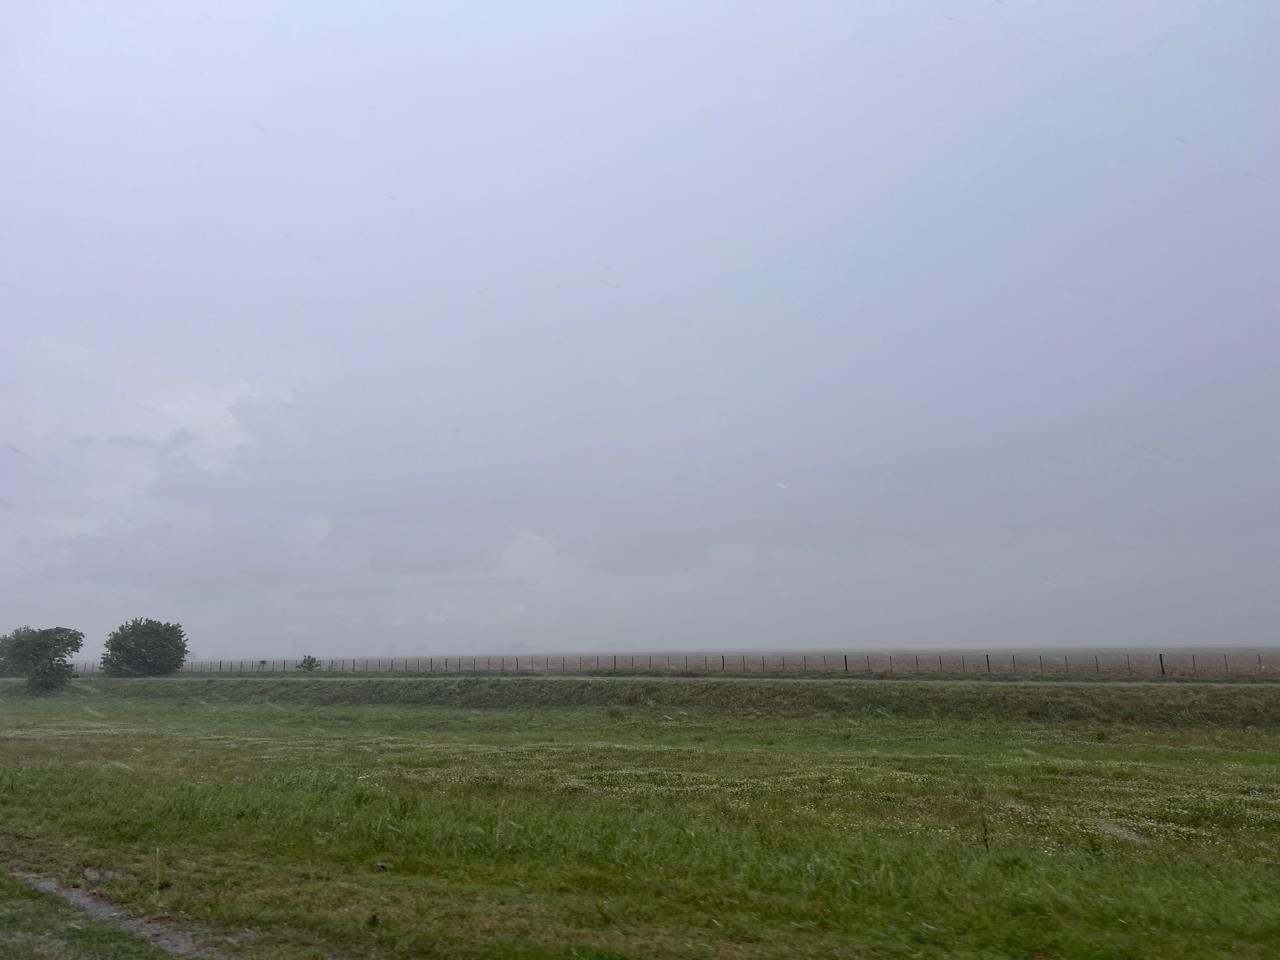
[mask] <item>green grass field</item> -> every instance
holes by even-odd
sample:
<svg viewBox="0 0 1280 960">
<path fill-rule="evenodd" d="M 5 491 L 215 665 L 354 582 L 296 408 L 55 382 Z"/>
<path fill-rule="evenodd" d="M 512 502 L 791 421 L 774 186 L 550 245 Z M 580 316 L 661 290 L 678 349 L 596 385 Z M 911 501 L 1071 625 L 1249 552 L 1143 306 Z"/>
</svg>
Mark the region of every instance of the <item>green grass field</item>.
<svg viewBox="0 0 1280 960">
<path fill-rule="evenodd" d="M 163 916 L 222 957 L 700 958 L 963 957 L 1065 958 L 1274 957 L 1280 955 L 1280 685 L 661 679 L 93 680 L 58 698 L 30 699 L 12 682 L 0 689 L 0 957 L 157 958 L 158 949 L 11 878 L 20 870 L 91 889 L 140 917 Z"/>
</svg>

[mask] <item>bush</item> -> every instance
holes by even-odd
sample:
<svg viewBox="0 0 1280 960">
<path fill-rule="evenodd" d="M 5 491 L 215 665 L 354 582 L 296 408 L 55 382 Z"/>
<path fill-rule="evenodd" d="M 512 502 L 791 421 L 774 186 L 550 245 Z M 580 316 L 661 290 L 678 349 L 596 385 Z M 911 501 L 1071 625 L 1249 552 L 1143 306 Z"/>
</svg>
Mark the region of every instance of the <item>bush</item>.
<svg viewBox="0 0 1280 960">
<path fill-rule="evenodd" d="M 308 672 L 313 672 L 319 669 L 321 663 L 314 656 L 306 655 L 297 663 L 297 670 Z"/>
<path fill-rule="evenodd" d="M 63 627 L 36 629 L 26 626 L 16 629 L 7 636 L 0 636 L 0 673 L 27 676 L 27 688 L 35 692 L 54 692 L 65 687 L 74 676 L 74 669 L 67 658 L 81 648 L 84 636 L 80 631 Z"/>
<path fill-rule="evenodd" d="M 180 669 L 187 655 L 187 642 L 182 625 L 175 623 L 164 623 L 151 619 L 136 618 L 121 625 L 107 638 L 102 664 L 103 672 L 115 676 L 157 676 L 172 673 Z"/>
</svg>

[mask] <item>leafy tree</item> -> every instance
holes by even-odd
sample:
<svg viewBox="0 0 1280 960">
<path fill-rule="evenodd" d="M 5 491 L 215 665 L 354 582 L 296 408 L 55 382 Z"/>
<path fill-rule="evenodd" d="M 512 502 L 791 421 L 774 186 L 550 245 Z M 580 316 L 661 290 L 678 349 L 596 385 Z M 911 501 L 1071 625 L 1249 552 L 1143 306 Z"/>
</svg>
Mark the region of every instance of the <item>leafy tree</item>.
<svg viewBox="0 0 1280 960">
<path fill-rule="evenodd" d="M 53 692 L 65 687 L 74 676 L 74 669 L 67 658 L 80 649 L 84 638 L 81 632 L 70 628 L 58 627 L 39 629 L 23 626 L 4 636 L 0 636 L 0 673 L 26 676 L 28 688 L 35 692 Z"/>
<path fill-rule="evenodd" d="M 321 663 L 313 655 L 306 655 L 297 663 L 297 670 L 308 672 L 313 672 L 319 669 Z"/>
<path fill-rule="evenodd" d="M 187 655 L 187 643 L 184 630 L 179 623 L 165 623 L 152 619 L 135 618 L 121 625 L 107 638 L 102 664 L 103 672 L 115 676 L 158 676 L 175 672 L 181 667 Z"/>
</svg>

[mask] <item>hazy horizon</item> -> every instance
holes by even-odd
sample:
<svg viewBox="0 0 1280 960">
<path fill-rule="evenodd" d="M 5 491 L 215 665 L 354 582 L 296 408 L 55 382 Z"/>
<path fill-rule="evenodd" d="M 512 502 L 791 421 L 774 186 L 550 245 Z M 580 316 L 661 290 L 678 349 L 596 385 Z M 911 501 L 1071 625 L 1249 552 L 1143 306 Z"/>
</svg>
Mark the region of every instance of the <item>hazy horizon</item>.
<svg viewBox="0 0 1280 960">
<path fill-rule="evenodd" d="M 183 622 L 195 657 L 767 649 L 996 648 L 1275 644 L 1280 623 L 1280 270 L 1280 7 L 1266 3 L 1028 3 L 376 4 L 274 2 L 15 5 L 0 20 L 0 633 L 25 623 L 81 628 L 91 659 L 112 627 L 136 615 Z"/>
</svg>

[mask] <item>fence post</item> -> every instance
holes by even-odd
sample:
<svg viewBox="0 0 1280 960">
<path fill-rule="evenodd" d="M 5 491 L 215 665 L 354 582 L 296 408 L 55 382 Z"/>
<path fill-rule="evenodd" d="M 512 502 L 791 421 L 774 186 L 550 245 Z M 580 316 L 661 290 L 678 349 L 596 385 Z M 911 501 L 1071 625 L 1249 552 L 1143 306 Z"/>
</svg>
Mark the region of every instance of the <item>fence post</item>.
<svg viewBox="0 0 1280 960">
<path fill-rule="evenodd" d="M 1132 673 L 1131 659 L 1129 654 L 1126 654 L 1126 661 L 1127 672 L 1130 676 Z"/>
<path fill-rule="evenodd" d="M 866 671 L 869 675 L 871 672 L 871 667 L 869 655 L 866 655 Z"/>
<path fill-rule="evenodd" d="M 1163 653 L 1159 653 L 1159 660 L 1160 672 L 1162 676 L 1166 676 L 1166 672 Z"/>
<path fill-rule="evenodd" d="M 848 673 L 848 654 L 843 655 L 844 665 L 844 672 Z"/>
<path fill-rule="evenodd" d="M 1042 675 L 1044 671 L 1043 662 L 1043 655 L 1038 655 L 1039 659 L 1039 671 Z"/>
<path fill-rule="evenodd" d="M 1193 674 L 1198 675 L 1198 669 L 1196 661 L 1196 657 L 1194 653 L 1191 656 L 1192 660 L 1193 670 Z"/>
<path fill-rule="evenodd" d="M 1224 653 L 1223 657 L 1224 669 L 1224 675 L 1227 675 L 1229 672 L 1228 659 L 1226 654 Z"/>
<path fill-rule="evenodd" d="M 989 675 L 991 673 L 990 656 L 989 654 L 985 654 L 986 664 L 986 671 Z"/>
<path fill-rule="evenodd" d="M 725 655 L 721 654 L 722 666 L 722 672 L 726 671 L 725 670 Z"/>
<path fill-rule="evenodd" d="M 917 654 L 914 658 L 915 664 L 915 670 L 914 672 L 918 674 L 920 672 L 919 657 Z"/>
<path fill-rule="evenodd" d="M 1100 672 L 1099 656 L 1095 655 L 1095 674 L 1101 673 Z"/>
</svg>

